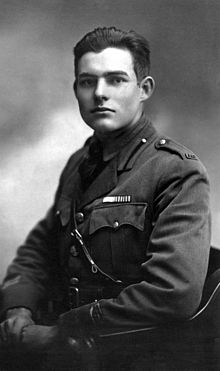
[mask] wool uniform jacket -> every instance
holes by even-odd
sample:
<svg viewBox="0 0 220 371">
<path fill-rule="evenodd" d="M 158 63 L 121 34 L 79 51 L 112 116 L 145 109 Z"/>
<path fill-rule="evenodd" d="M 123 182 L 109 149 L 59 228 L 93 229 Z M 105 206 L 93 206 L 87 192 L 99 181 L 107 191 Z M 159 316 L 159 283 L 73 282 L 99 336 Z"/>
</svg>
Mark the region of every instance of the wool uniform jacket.
<svg viewBox="0 0 220 371">
<path fill-rule="evenodd" d="M 111 286 L 99 273 L 93 273 L 90 265 L 71 231 L 76 224 L 94 261 L 104 272 L 122 282 L 120 289 L 115 296 L 111 295 L 67 311 L 60 315 L 58 323 L 63 332 L 72 336 L 79 329 L 96 334 L 104 332 L 150 326 L 185 319 L 194 314 L 199 305 L 207 271 L 210 242 L 209 184 L 206 171 L 200 161 L 190 150 L 166 137 L 161 137 L 149 121 L 143 116 L 134 133 L 113 157 L 109 159 L 104 169 L 83 194 L 78 167 L 88 150 L 88 140 L 85 146 L 72 155 L 62 173 L 54 203 L 44 219 L 32 230 L 24 244 L 18 249 L 17 256 L 9 267 L 3 286 L 2 312 L 9 308 L 21 306 L 29 308 L 35 313 L 40 301 L 45 294 L 50 277 L 55 282 L 55 274 L 59 281 L 63 283 L 63 296 L 67 295 L 65 289 L 70 279 L 74 278 L 78 283 L 88 288 L 92 285 Z"/>
</svg>

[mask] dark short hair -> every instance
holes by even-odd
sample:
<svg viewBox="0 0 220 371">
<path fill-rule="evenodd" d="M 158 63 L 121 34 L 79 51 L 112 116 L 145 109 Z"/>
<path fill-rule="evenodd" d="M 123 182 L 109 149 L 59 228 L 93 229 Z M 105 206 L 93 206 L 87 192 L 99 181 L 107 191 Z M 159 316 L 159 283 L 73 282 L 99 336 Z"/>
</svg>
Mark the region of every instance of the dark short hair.
<svg viewBox="0 0 220 371">
<path fill-rule="evenodd" d="M 129 50 L 133 57 L 134 69 L 136 76 L 139 81 L 149 74 L 150 66 L 150 50 L 148 41 L 142 36 L 138 34 L 133 30 L 129 31 L 123 31 L 114 27 L 99 27 L 88 33 L 78 42 L 74 48 L 75 66 L 75 72 L 76 78 L 78 73 L 78 64 L 80 59 L 85 53 L 89 52 L 93 52 L 97 53 L 103 50 L 108 47 L 114 47 Z"/>
</svg>

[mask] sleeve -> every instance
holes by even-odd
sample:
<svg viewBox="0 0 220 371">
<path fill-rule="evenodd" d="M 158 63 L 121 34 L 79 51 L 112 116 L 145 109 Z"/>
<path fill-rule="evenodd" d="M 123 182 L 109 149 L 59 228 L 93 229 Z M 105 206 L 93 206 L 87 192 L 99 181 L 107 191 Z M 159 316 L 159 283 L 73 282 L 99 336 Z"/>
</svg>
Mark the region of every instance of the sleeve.
<svg viewBox="0 0 220 371">
<path fill-rule="evenodd" d="M 1 288 L 1 312 L 0 314 L 2 317 L 7 309 L 15 307 L 25 307 L 31 310 L 34 315 L 39 303 L 44 297 L 52 275 L 57 275 L 59 271 L 59 264 L 58 253 L 56 247 L 56 229 L 57 225 L 56 210 L 55 206 L 68 172 L 69 165 L 72 161 L 72 155 L 64 169 L 60 177 L 59 185 L 57 189 L 53 206 L 49 210 L 46 215 L 45 218 L 38 222 L 36 226 L 32 230 L 27 237 L 25 242 L 19 247 L 15 258 L 9 266 L 7 270 L 6 275 Z"/>
<path fill-rule="evenodd" d="M 56 252 L 52 240 L 54 223 L 53 208 L 51 208 L 44 219 L 38 223 L 28 236 L 24 244 L 19 247 L 15 259 L 8 268 L 2 287 L 2 302 L 1 309 L 3 314 L 7 309 L 20 306 L 28 308 L 34 313 L 40 300 L 44 295 L 47 282 L 53 265 L 56 264 Z"/>
<path fill-rule="evenodd" d="M 196 160 L 183 160 L 174 156 L 170 157 L 166 164 L 160 167 L 161 175 L 157 184 L 153 204 L 153 227 L 150 239 L 147 243 L 146 250 L 146 260 L 142 265 L 143 279 L 140 283 L 133 284 L 122 290 L 118 297 L 111 299 L 104 299 L 94 303 L 74 309 L 62 315 L 59 321 L 61 331 L 71 333 L 79 324 L 86 330 L 94 333 L 109 332 L 120 329 L 128 329 L 158 325 L 172 321 L 184 320 L 194 314 L 200 303 L 204 283 L 207 271 L 210 245 L 210 217 L 209 194 L 209 183 L 206 172 L 201 163 Z"/>
<path fill-rule="evenodd" d="M 71 176 L 74 170 L 81 158 L 83 149 L 80 149 L 70 157 L 60 177 L 59 185 L 57 189 L 53 205 L 49 210 L 45 217 L 37 224 L 29 234 L 24 244 L 19 247 L 15 258 L 8 268 L 1 290 L 1 317 L 7 309 L 15 307 L 25 307 L 29 309 L 35 314 L 39 303 L 44 297 L 52 278 L 57 282 L 59 274 L 59 259 L 56 242 L 57 230 L 56 205 L 58 199 L 66 183 Z"/>
</svg>

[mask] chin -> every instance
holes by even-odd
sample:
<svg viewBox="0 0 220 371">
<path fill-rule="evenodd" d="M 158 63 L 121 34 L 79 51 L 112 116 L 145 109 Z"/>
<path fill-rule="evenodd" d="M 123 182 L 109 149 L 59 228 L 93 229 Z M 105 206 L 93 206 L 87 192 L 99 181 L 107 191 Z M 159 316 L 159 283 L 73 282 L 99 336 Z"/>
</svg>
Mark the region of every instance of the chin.
<svg viewBox="0 0 220 371">
<path fill-rule="evenodd" d="M 94 124 L 94 122 L 90 125 L 89 126 L 94 130 L 99 133 L 103 134 L 114 131 L 118 129 L 119 129 L 115 123 L 102 121 L 103 122 L 98 121 L 96 122 Z"/>
</svg>

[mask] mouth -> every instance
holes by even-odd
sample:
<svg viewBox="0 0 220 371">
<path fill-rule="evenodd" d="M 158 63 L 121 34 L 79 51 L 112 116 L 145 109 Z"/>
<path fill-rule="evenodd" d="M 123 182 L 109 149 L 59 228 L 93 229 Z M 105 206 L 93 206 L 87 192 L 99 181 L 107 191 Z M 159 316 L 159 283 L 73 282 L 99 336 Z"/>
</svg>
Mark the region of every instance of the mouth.
<svg viewBox="0 0 220 371">
<path fill-rule="evenodd" d="M 90 113 L 100 113 L 111 112 L 115 112 L 115 111 L 107 107 L 96 107 L 90 111 L 92 112 Z"/>
</svg>

